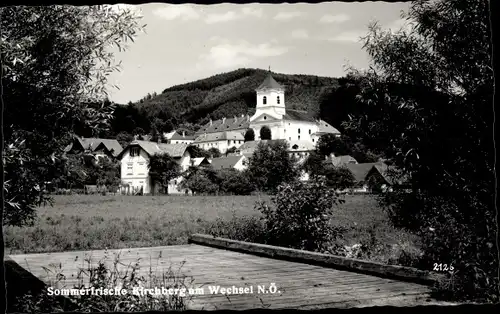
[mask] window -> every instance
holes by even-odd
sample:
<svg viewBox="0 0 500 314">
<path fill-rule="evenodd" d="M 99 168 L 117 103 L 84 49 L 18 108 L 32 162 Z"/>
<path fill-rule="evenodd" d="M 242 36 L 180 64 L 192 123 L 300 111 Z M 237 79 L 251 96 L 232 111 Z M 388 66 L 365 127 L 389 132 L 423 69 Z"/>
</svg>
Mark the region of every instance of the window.
<svg viewBox="0 0 500 314">
<path fill-rule="evenodd" d="M 266 118 L 268 117 L 264 116 L 264 120 L 268 119 Z"/>
<path fill-rule="evenodd" d="M 300 140 L 300 135 L 298 135 L 298 140 Z"/>
<path fill-rule="evenodd" d="M 132 175 L 133 173 L 133 165 L 132 163 L 128 163 L 127 166 L 127 173 L 128 175 Z"/>
<path fill-rule="evenodd" d="M 311 129 L 309 129 L 309 134 L 311 134 Z"/>
<path fill-rule="evenodd" d="M 132 157 L 139 156 L 139 149 L 138 147 L 135 147 L 131 148 L 130 152 L 130 156 Z"/>
<path fill-rule="evenodd" d="M 298 134 L 300 134 L 300 127 L 298 130 Z"/>
<path fill-rule="evenodd" d="M 314 139 L 312 139 L 312 142 L 314 142 Z"/>
<path fill-rule="evenodd" d="M 277 104 L 280 104 L 280 98 L 281 97 L 277 96 Z"/>
<path fill-rule="evenodd" d="M 291 137 L 289 137 L 289 140 L 291 140 Z"/>
<path fill-rule="evenodd" d="M 265 96 L 263 96 L 263 103 L 264 105 L 267 104 L 267 97 Z"/>
<path fill-rule="evenodd" d="M 286 133 L 286 129 L 284 129 L 284 133 Z"/>
</svg>

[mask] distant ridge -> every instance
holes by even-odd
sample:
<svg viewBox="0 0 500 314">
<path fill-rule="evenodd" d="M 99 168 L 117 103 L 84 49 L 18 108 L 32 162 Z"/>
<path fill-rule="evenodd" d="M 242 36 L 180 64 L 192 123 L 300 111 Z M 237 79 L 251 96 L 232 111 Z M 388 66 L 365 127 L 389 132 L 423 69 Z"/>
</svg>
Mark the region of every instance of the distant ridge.
<svg viewBox="0 0 500 314">
<path fill-rule="evenodd" d="M 173 117 L 179 122 L 189 122 L 200 126 L 205 124 L 211 119 L 215 120 L 254 113 L 256 102 L 256 94 L 255 90 L 265 79 L 269 72 L 268 70 L 243 68 L 233 71 L 219 74 L 203 79 L 170 87 L 158 95 L 148 97 L 134 104 L 140 109 L 145 111 L 148 116 L 153 117 L 161 114 Z M 338 80 L 334 78 L 309 75 L 298 75 L 275 73 L 271 73 L 276 82 L 285 88 L 285 102 L 287 109 L 306 113 L 312 117 L 317 117 L 319 113 L 319 99 L 326 93 L 338 86 Z"/>
</svg>

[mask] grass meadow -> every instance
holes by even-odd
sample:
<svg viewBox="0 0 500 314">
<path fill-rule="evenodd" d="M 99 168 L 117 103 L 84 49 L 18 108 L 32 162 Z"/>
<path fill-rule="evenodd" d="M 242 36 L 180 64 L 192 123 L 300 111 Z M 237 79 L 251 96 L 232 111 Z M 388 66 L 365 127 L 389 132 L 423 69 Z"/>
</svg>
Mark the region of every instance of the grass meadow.
<svg viewBox="0 0 500 314">
<path fill-rule="evenodd" d="M 182 195 L 150 196 L 54 195 L 54 206 L 39 207 L 38 218 L 34 225 L 29 227 L 4 227 L 6 254 L 15 254 L 51 252 L 74 250 L 118 249 L 125 248 L 186 244 L 189 235 L 193 233 L 207 233 L 239 240 L 256 241 L 252 237 L 259 225 L 260 213 L 253 207 L 257 200 L 270 200 L 268 196 L 263 195 L 241 196 L 188 196 Z M 393 228 L 383 210 L 378 207 L 375 197 L 368 195 L 346 195 L 344 204 L 334 207 L 333 212 L 332 224 L 343 227 L 346 231 L 338 244 L 349 246 L 361 243 L 366 249 L 352 256 L 386 263 L 399 264 L 398 259 L 403 255 L 412 255 L 419 254 L 418 238 L 406 232 Z"/>
</svg>

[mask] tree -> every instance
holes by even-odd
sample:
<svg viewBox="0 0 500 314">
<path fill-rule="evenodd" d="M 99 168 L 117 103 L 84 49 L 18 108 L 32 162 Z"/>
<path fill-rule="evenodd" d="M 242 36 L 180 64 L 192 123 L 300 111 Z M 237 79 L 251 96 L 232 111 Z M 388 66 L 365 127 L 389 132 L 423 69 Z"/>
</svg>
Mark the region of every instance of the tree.
<svg viewBox="0 0 500 314">
<path fill-rule="evenodd" d="M 190 153 L 191 158 L 202 158 L 202 157 L 206 158 L 210 158 L 210 153 L 207 151 L 197 146 L 191 145 L 193 146 L 189 146 L 188 149 Z"/>
<path fill-rule="evenodd" d="M 176 162 L 174 158 L 169 155 L 165 153 L 166 154 L 155 154 L 151 156 L 148 165 L 150 176 L 152 180 L 153 184 L 159 183 L 161 186 L 165 194 L 168 194 L 168 185 L 171 180 L 178 178 L 181 174 L 181 170 L 180 165 Z"/>
<path fill-rule="evenodd" d="M 222 155 L 219 149 L 214 147 L 213 147 L 209 149 L 208 152 L 209 153 L 211 157 L 216 158 L 218 158 L 222 156 Z"/>
<path fill-rule="evenodd" d="M 228 149 L 227 150 L 225 154 L 227 157 L 230 154 L 234 154 L 237 150 L 238 149 L 234 146 L 233 146 Z"/>
<path fill-rule="evenodd" d="M 281 140 L 271 143 L 259 143 L 253 155 L 249 158 L 247 170 L 251 180 L 255 187 L 260 190 L 272 193 L 274 193 L 280 184 L 297 180 L 299 175 L 299 170 L 296 164 L 296 160 L 288 153 L 288 142 Z"/>
<path fill-rule="evenodd" d="M 325 177 L 327 185 L 335 189 L 343 190 L 348 188 L 352 188 L 355 184 L 355 179 L 353 175 L 347 168 L 343 167 L 336 167 L 331 164 L 326 165 L 322 174 L 321 175 Z"/>
<path fill-rule="evenodd" d="M 263 126 L 260 130 L 260 139 L 263 140 L 271 140 L 272 138 L 272 136 L 270 128 L 266 126 Z"/>
<path fill-rule="evenodd" d="M 51 202 L 51 197 L 44 191 L 46 184 L 54 179 L 55 172 L 49 169 L 55 169 L 73 135 L 73 128 L 82 122 L 93 129 L 95 135 L 107 128 L 115 105 L 105 105 L 107 74 L 117 69 L 113 54 L 108 48 L 113 45 L 126 46 L 126 38 L 132 39 L 141 28 L 138 23 L 139 19 L 128 9 L 119 12 L 106 6 L 12 6 L 0 8 L 2 36 L 0 45 L 1 55 L 4 110 L 4 140 L 5 146 L 4 173 L 5 181 L 4 190 L 6 202 L 3 223 L 21 225 L 34 221 L 36 206 Z"/>
<path fill-rule="evenodd" d="M 235 195 L 250 195 L 253 191 L 253 187 L 246 172 L 241 172 L 235 169 L 221 169 L 216 171 L 219 177 L 220 185 L 220 192 L 227 193 Z"/>
<path fill-rule="evenodd" d="M 493 94 L 493 76 L 488 2 L 473 0 L 440 0 L 429 2 L 414 2 L 405 17 L 415 25 L 410 29 L 392 33 L 372 24 L 364 46 L 374 62 L 370 70 L 363 72 L 352 70 L 362 83 L 358 98 L 365 111 L 345 124 L 345 128 L 358 132 L 366 147 L 383 149 L 385 156 L 410 177 L 411 193 L 388 193 L 384 203 L 395 222 L 419 233 L 423 241 L 422 267 L 431 268 L 434 262 L 445 260 L 455 268 L 453 284 L 440 287 L 456 299 L 498 302 L 498 253 L 495 244 L 495 191 L 492 100 Z"/>
<path fill-rule="evenodd" d="M 124 149 L 126 147 L 134 140 L 134 138 L 131 134 L 124 132 L 119 132 L 121 133 L 117 134 L 116 139 Z"/>
<path fill-rule="evenodd" d="M 253 129 L 248 129 L 245 133 L 244 137 L 244 141 L 246 142 L 250 141 L 254 141 L 255 139 L 255 133 Z"/>
<path fill-rule="evenodd" d="M 115 161 L 109 160 L 111 159 L 104 157 L 106 158 L 99 158 L 99 159 L 96 165 L 97 170 L 97 174 L 96 185 L 102 186 L 106 186 L 109 192 L 110 191 L 116 192 L 121 183 L 120 168 L 120 163 Z"/>
</svg>

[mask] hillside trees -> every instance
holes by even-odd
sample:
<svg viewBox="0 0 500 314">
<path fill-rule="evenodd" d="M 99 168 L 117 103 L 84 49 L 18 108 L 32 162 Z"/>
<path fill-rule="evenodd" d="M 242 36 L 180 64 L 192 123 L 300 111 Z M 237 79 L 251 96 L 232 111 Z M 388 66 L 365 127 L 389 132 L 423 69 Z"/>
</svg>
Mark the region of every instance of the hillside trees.
<svg viewBox="0 0 500 314">
<path fill-rule="evenodd" d="M 495 244 L 496 227 L 494 198 L 495 192 L 493 133 L 493 76 L 488 2 L 480 0 L 439 0 L 431 2 L 413 2 L 406 18 L 415 23 L 413 29 L 394 33 L 386 32 L 376 25 L 371 25 L 369 34 L 365 39 L 365 47 L 373 62 L 372 69 L 362 72 L 353 70 L 351 74 L 357 76 L 361 83 L 358 98 L 366 114 L 357 115 L 345 125 L 346 129 L 358 133 L 367 147 L 379 149 L 401 169 L 411 176 L 412 193 L 390 194 L 386 204 L 393 218 L 397 218 L 399 224 L 415 230 L 422 236 L 424 246 L 423 267 L 430 269 L 435 261 L 443 261 L 454 266 L 453 285 L 442 285 L 442 290 L 455 299 L 498 302 L 498 253 Z"/>
<path fill-rule="evenodd" d="M 138 17 L 130 10 L 109 10 L 104 6 L 81 7 L 73 6 L 12 6 L 0 9 L 2 35 L 1 54 L 4 110 L 4 131 L 5 154 L 4 165 L 5 184 L 4 190 L 6 202 L 4 223 L 20 225 L 31 222 L 35 216 L 35 208 L 51 200 L 43 190 L 46 183 L 53 180 L 54 171 L 48 171 L 56 166 L 73 135 L 73 127 L 82 121 L 94 130 L 94 135 L 106 129 L 114 106 L 105 104 L 107 74 L 117 69 L 113 54 L 106 49 L 113 45 L 125 47 L 127 39 L 132 39 L 141 29 Z M 88 105 L 96 103 L 102 104 L 97 108 Z"/>
</svg>

